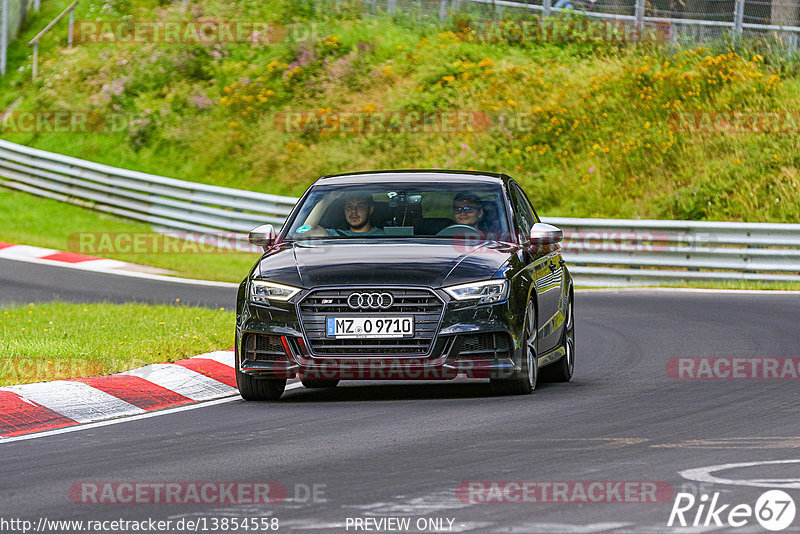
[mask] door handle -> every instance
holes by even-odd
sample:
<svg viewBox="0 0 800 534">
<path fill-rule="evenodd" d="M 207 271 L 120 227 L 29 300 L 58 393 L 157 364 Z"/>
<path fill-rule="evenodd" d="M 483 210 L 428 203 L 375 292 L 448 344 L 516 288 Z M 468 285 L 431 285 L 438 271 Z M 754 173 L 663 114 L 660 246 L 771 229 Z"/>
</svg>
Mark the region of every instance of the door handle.
<svg viewBox="0 0 800 534">
<path fill-rule="evenodd" d="M 564 267 L 566 263 L 566 262 L 563 258 L 559 260 L 559 265 L 562 267 Z"/>
<path fill-rule="evenodd" d="M 557 268 L 555 264 L 550 262 L 549 267 L 551 271 L 551 272 L 555 272 Z"/>
</svg>

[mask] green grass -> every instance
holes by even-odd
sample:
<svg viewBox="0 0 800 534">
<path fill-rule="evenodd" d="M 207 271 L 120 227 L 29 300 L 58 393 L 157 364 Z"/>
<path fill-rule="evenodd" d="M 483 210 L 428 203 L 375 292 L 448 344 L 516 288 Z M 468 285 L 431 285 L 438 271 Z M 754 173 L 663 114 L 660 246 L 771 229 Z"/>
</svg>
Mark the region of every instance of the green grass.
<svg viewBox="0 0 800 534">
<path fill-rule="evenodd" d="M 561 216 L 795 222 L 800 212 L 800 153 L 792 134 L 706 134 L 675 131 L 673 117 L 678 112 L 755 111 L 800 111 L 800 72 L 797 57 L 774 49 L 773 43 L 748 41 L 733 50 L 724 44 L 685 50 L 655 44 L 631 45 L 604 43 L 481 42 L 462 30 L 470 22 L 419 25 L 400 16 L 363 18 L 349 10 L 333 17 L 309 7 L 314 3 L 273 0 L 258 3 L 212 1 L 191 5 L 191 14 L 230 20 L 276 20 L 294 27 L 289 38 L 274 44 L 83 44 L 64 54 L 62 35 L 43 45 L 41 79 L 37 84 L 19 80 L 15 89 L 25 95 L 19 109 L 39 110 L 66 109 L 128 114 L 135 118 L 123 132 L 85 134 L 1 134 L 9 140 L 117 166 L 201 182 L 297 196 L 318 176 L 329 173 L 384 168 L 467 168 L 511 173 L 524 185 L 542 216 Z M 455 133 L 327 133 L 312 129 L 287 133 L 276 126 L 276 115 L 285 110 L 367 112 L 469 110 L 489 115 L 486 130 Z M 185 20 L 191 15 L 179 4 L 164 5 L 148 0 L 79 5 L 76 20 Z"/>
<path fill-rule="evenodd" d="M 167 362 L 217 350 L 227 350 L 233 345 L 234 313 L 228 310 L 213 310 L 176 305 L 166 306 L 150 306 L 142 304 L 75 304 L 59 302 L 10 307 L 0 310 L 0 386 L 6 385 L 109 374 L 153 363 Z"/>
<path fill-rule="evenodd" d="M 78 252 L 166 269 L 176 276 L 220 281 L 239 282 L 246 276 L 258 255 L 250 253 L 223 251 L 216 253 L 194 252 L 198 248 L 186 248 L 187 253 L 113 253 L 102 249 L 97 253 L 75 247 L 80 243 L 78 236 L 82 233 L 106 232 L 112 235 L 121 234 L 128 235 L 153 234 L 149 225 L 126 220 L 58 201 L 0 188 L 0 220 L 4 221 L 0 228 L 0 241 L 45 247 L 60 250 Z"/>
</svg>

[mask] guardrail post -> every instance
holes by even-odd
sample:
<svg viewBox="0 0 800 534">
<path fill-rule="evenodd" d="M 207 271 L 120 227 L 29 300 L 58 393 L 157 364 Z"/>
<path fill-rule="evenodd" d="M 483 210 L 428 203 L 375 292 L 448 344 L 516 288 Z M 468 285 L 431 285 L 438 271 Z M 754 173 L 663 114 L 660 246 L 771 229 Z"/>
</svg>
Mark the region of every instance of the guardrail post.
<svg viewBox="0 0 800 534">
<path fill-rule="evenodd" d="M 447 12 L 447 0 L 441 0 L 440 4 L 439 13 L 439 17 L 440 21 L 444 22 L 446 20 Z"/>
<path fill-rule="evenodd" d="M 73 42 L 74 15 L 74 8 L 70 10 L 69 20 L 68 37 L 68 48 L 72 48 Z"/>
<path fill-rule="evenodd" d="M 387 10 L 388 14 L 395 14 L 396 0 L 387 0 Z"/>
<path fill-rule="evenodd" d="M 39 12 L 40 8 L 40 0 L 34 0 L 34 10 L 35 12 Z"/>
<path fill-rule="evenodd" d="M 9 7 L 8 0 L 1 0 L 0 7 L 0 76 L 5 76 L 7 65 L 8 31 L 8 11 Z"/>
<path fill-rule="evenodd" d="M 734 43 L 740 39 L 743 33 L 744 0 L 735 0 L 735 22 L 732 35 L 732 43 Z"/>
<path fill-rule="evenodd" d="M 640 37 L 643 31 L 643 27 L 645 10 L 645 0 L 636 0 L 635 9 L 635 13 L 637 32 L 636 30 L 637 39 Z"/>
<path fill-rule="evenodd" d="M 543 17 L 548 19 L 551 15 L 552 7 L 552 0 L 543 0 Z"/>
<path fill-rule="evenodd" d="M 33 48 L 32 71 L 32 78 L 35 83 L 37 78 L 38 68 L 38 40 L 34 43 Z"/>
</svg>

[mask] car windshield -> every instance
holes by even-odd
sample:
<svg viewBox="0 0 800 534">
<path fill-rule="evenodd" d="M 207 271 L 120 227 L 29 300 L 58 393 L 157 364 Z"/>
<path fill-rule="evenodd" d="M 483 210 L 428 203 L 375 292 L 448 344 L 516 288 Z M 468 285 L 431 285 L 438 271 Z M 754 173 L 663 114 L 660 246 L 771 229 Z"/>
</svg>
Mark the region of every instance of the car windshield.
<svg viewBox="0 0 800 534">
<path fill-rule="evenodd" d="M 284 238 L 288 240 L 327 239 L 435 237 L 433 238 L 476 237 L 498 240 L 508 235 L 508 216 L 501 184 L 483 183 L 400 183 L 329 185 L 318 185 L 313 188 L 297 211 Z"/>
</svg>

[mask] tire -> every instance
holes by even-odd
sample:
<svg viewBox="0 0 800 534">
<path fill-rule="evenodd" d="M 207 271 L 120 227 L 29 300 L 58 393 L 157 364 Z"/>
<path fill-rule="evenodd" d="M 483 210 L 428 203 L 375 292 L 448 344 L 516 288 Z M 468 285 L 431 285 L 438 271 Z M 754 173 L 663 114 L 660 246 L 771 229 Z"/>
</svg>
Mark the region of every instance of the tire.
<svg viewBox="0 0 800 534">
<path fill-rule="evenodd" d="M 568 304 L 567 311 L 566 326 L 562 335 L 561 346 L 565 350 L 565 355 L 557 361 L 547 366 L 543 369 L 541 374 L 544 381 L 551 382 L 569 382 L 572 377 L 574 371 L 575 355 L 575 339 L 574 308 L 573 299 L 571 295 Z"/>
<path fill-rule="evenodd" d="M 514 372 L 510 378 L 490 378 L 490 388 L 495 395 L 520 395 L 532 393 L 535 389 L 538 377 L 538 360 L 535 346 L 537 330 L 534 307 L 530 302 L 526 311 L 525 330 L 523 336 L 523 357 L 520 363 L 521 370 Z"/>
<path fill-rule="evenodd" d="M 304 387 L 312 389 L 334 388 L 338 385 L 339 381 L 338 379 L 302 379 L 301 381 Z"/>
<path fill-rule="evenodd" d="M 286 383 L 286 379 L 266 378 L 258 379 L 245 374 L 240 371 L 240 357 L 237 344 L 235 348 L 235 368 L 237 384 L 240 394 L 245 401 L 275 401 L 279 399 L 285 390 Z"/>
</svg>

